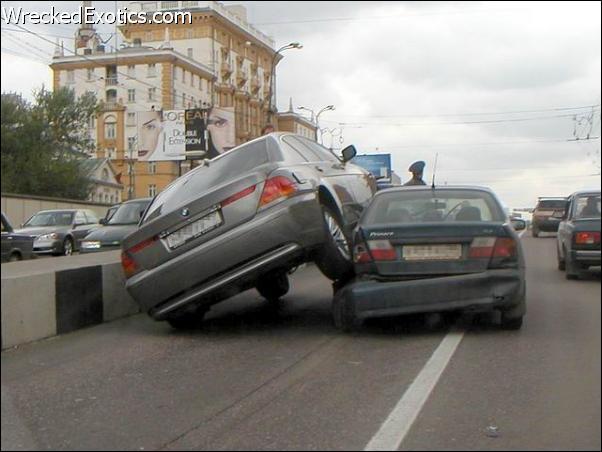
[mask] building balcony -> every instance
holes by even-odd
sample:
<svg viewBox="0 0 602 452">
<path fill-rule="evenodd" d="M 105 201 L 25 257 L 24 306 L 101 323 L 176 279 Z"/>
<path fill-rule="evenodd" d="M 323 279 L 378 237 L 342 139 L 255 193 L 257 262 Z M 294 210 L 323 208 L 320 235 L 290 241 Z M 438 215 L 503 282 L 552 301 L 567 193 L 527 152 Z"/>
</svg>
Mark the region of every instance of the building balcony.
<svg viewBox="0 0 602 452">
<path fill-rule="evenodd" d="M 108 86 L 114 86 L 118 85 L 118 78 L 116 77 L 107 77 L 105 80 L 105 85 Z"/>
<path fill-rule="evenodd" d="M 222 75 L 222 76 L 227 77 L 232 73 L 232 67 L 230 63 L 226 61 L 223 61 L 221 64 L 220 68 Z"/>
<path fill-rule="evenodd" d="M 236 76 L 236 83 L 238 87 L 242 87 L 248 80 L 248 76 L 244 73 L 242 72 L 238 72 Z"/>
</svg>

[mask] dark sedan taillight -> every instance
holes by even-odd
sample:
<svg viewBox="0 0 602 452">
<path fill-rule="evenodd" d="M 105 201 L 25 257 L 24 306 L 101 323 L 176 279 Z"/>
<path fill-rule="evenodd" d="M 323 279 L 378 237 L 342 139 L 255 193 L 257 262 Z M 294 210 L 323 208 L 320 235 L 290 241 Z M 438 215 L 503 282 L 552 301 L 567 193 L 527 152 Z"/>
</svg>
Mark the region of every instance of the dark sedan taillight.
<svg viewBox="0 0 602 452">
<path fill-rule="evenodd" d="M 355 246 L 354 251 L 354 262 L 359 264 L 364 263 L 376 262 L 395 261 L 397 258 L 397 254 L 395 249 L 389 240 L 369 240 L 367 244 L 361 243 Z"/>
<path fill-rule="evenodd" d="M 600 232 L 576 232 L 574 238 L 574 243 L 578 245 L 596 245 L 600 244 L 601 236 Z"/>
<path fill-rule="evenodd" d="M 474 259 L 489 259 L 489 268 L 500 268 L 515 267 L 518 263 L 518 246 L 516 241 L 510 237 L 478 237 L 473 240 L 469 250 L 469 258 Z"/>
</svg>

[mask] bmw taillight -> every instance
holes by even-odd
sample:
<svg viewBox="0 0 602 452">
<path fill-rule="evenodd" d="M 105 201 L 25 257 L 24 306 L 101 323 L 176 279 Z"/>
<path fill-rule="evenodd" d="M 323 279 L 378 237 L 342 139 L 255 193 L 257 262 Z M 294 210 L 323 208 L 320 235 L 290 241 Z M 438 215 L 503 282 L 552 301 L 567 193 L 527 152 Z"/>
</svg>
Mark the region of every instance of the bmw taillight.
<svg viewBox="0 0 602 452">
<path fill-rule="evenodd" d="M 601 238 L 600 232 L 576 232 L 574 238 L 574 243 L 578 245 L 593 245 L 600 244 Z"/>
<path fill-rule="evenodd" d="M 257 185 L 253 185 L 227 198 L 220 203 L 222 208 L 239 200 L 255 192 L 256 186 Z"/>
<path fill-rule="evenodd" d="M 275 177 L 268 179 L 265 183 L 259 204 L 259 208 L 264 207 L 276 201 L 287 198 L 296 193 L 298 189 L 296 184 L 284 176 L 275 176 Z"/>
<path fill-rule="evenodd" d="M 121 261 L 125 276 L 129 278 L 133 276 L 141 270 L 134 258 L 133 255 L 152 245 L 156 241 L 156 237 L 152 237 L 141 242 L 131 247 L 126 250 L 122 251 L 121 256 Z"/>
</svg>

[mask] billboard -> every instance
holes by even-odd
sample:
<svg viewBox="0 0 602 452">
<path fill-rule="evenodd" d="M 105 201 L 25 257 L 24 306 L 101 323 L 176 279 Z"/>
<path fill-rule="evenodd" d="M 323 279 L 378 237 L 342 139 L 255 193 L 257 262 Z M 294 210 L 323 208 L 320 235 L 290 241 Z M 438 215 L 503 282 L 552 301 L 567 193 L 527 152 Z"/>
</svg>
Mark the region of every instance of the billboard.
<svg viewBox="0 0 602 452">
<path fill-rule="evenodd" d="M 213 158 L 235 146 L 235 115 L 234 108 L 228 108 L 214 107 L 209 109 L 194 109 L 186 110 L 185 115 L 185 134 L 186 138 L 185 151 L 187 158 Z"/>
<path fill-rule="evenodd" d="M 143 111 L 137 113 L 137 130 L 138 134 L 137 138 L 138 160 L 145 161 L 170 161 L 183 160 L 185 157 L 184 153 L 185 145 L 184 111 L 174 110 L 166 111 Z"/>
<path fill-rule="evenodd" d="M 391 154 L 365 154 L 363 155 L 358 155 L 352 159 L 352 163 L 362 167 L 372 173 L 377 178 L 391 178 Z"/>
<path fill-rule="evenodd" d="M 213 158 L 235 146 L 235 115 L 234 108 L 213 107 L 208 109 L 173 110 L 159 111 L 143 111 L 137 113 L 137 155 L 139 161 L 175 161 L 187 158 Z"/>
</svg>

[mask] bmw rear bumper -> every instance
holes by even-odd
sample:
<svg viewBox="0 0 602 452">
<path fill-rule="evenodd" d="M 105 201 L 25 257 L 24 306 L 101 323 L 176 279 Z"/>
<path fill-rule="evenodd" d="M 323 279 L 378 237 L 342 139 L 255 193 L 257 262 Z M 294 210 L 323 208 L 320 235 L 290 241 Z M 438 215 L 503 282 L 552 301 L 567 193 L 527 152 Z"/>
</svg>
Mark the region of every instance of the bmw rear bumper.
<svg viewBox="0 0 602 452">
<path fill-rule="evenodd" d="M 127 280 L 126 288 L 142 309 L 158 320 L 163 320 L 178 310 L 192 308 L 201 305 L 210 305 L 251 287 L 257 278 L 270 271 L 295 265 L 308 258 L 308 252 L 324 242 L 324 233 L 322 212 L 314 192 L 289 199 L 256 215 L 253 219 L 154 268 L 139 273 Z"/>
<path fill-rule="evenodd" d="M 526 286 L 523 272 L 519 270 L 507 270 L 490 270 L 483 273 L 403 281 L 382 281 L 358 279 L 341 289 L 335 296 L 335 303 L 343 303 L 346 314 L 360 320 L 371 318 L 394 316 L 415 313 L 437 312 L 458 310 L 473 311 L 486 311 L 496 309 L 511 311 L 515 317 L 525 315 L 525 290 Z"/>
</svg>

